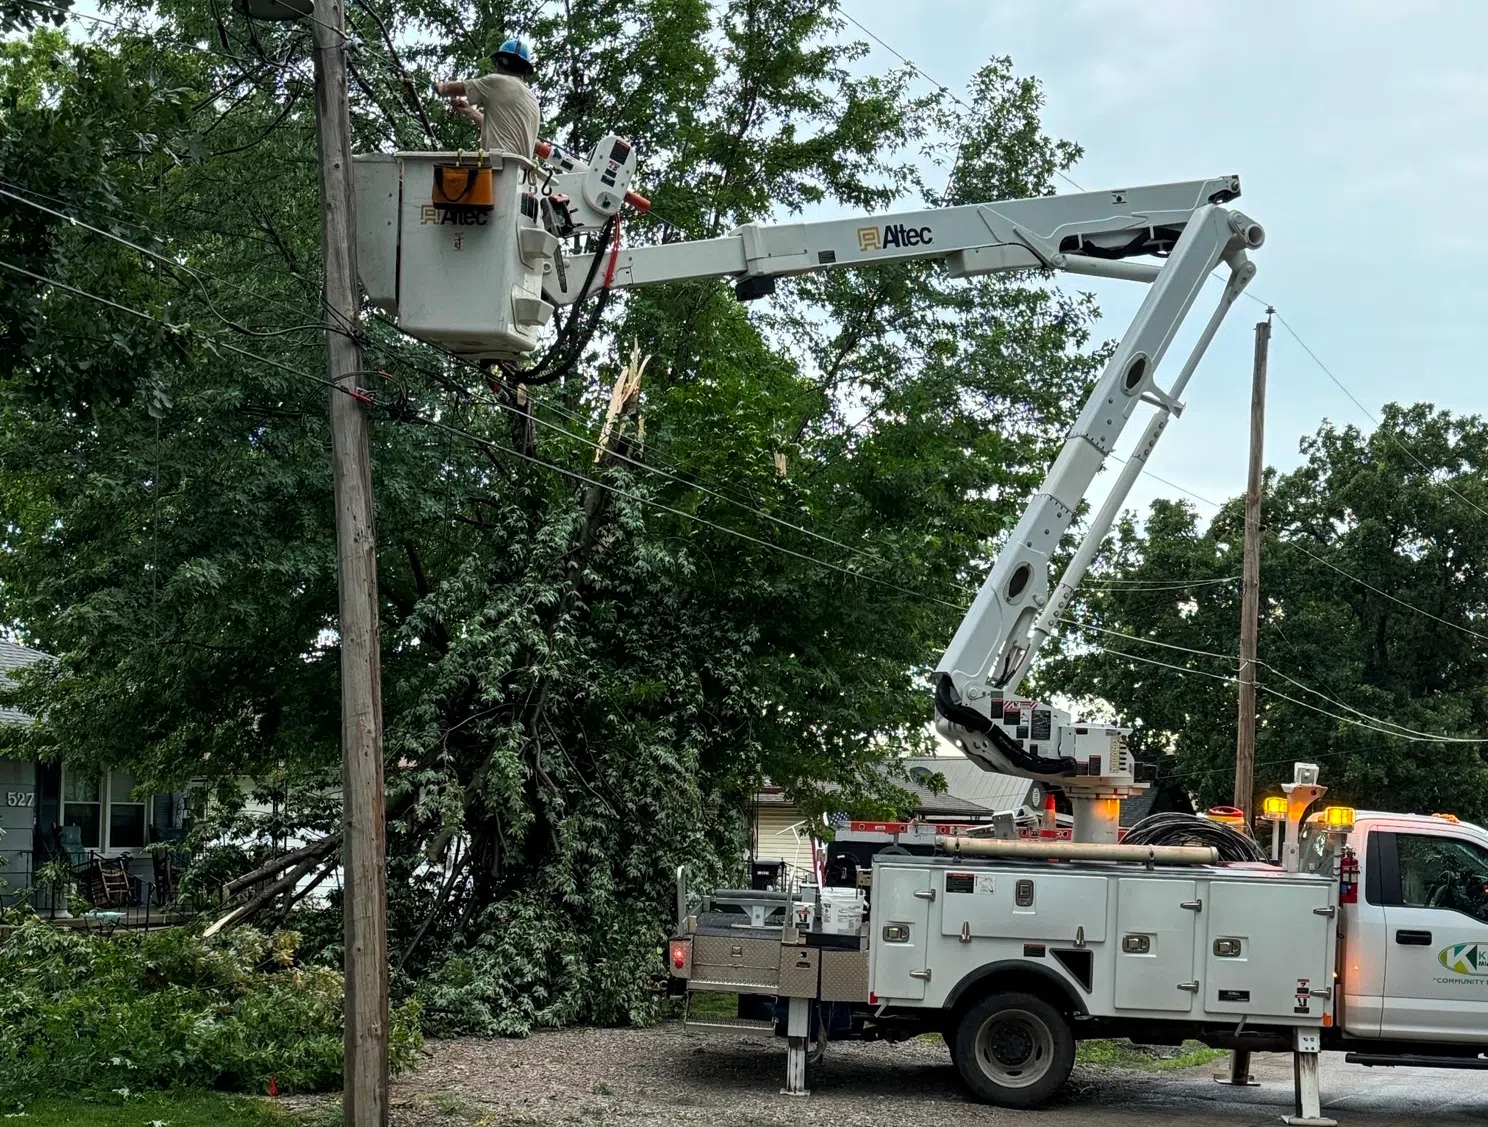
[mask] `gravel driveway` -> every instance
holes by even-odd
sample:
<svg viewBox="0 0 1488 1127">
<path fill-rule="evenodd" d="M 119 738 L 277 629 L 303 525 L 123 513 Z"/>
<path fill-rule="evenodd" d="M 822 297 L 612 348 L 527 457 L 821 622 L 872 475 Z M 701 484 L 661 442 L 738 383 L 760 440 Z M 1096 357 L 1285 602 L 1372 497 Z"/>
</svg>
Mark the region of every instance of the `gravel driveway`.
<svg viewBox="0 0 1488 1127">
<path fill-rule="evenodd" d="M 431 1042 L 419 1068 L 395 1082 L 392 1095 L 393 1127 L 650 1127 L 885 1127 L 896 1124 L 1035 1124 L 1039 1127 L 1170 1127 L 1195 1124 L 1274 1125 L 1291 1107 L 1290 1057 L 1261 1055 L 1254 1060 L 1260 1088 L 1232 1089 L 1212 1083 L 1216 1065 L 1158 1074 L 1126 1069 L 1079 1066 L 1062 1096 L 1046 1111 L 1024 1114 L 968 1102 L 942 1042 L 928 1039 L 896 1044 L 836 1043 L 810 1075 L 811 1096 L 795 1099 L 778 1094 L 784 1073 L 784 1041 L 736 1033 L 684 1033 L 672 1026 L 651 1029 L 580 1029 L 538 1034 L 528 1039 Z M 1324 1102 L 1343 1127 L 1423 1127 L 1488 1122 L 1488 1085 L 1482 1072 L 1359 1068 L 1329 1054 L 1324 1066 Z"/>
</svg>

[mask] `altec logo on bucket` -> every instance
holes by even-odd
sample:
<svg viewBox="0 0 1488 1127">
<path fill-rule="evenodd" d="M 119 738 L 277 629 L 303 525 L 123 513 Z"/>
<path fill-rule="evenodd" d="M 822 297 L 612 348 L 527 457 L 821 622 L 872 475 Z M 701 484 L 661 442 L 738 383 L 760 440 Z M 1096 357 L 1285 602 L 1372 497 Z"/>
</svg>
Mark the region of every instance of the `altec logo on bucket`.
<svg viewBox="0 0 1488 1127">
<path fill-rule="evenodd" d="M 856 228 L 860 252 L 893 248 L 903 248 L 919 246 L 928 246 L 933 244 L 933 230 L 928 226 L 913 227 L 902 224 L 895 224 L 882 227 L 868 226 Z"/>
<path fill-rule="evenodd" d="M 1447 969 L 1459 974 L 1474 976 L 1488 976 L 1488 944 L 1473 942 L 1456 944 L 1443 949 L 1439 954 L 1439 962 Z"/>
</svg>

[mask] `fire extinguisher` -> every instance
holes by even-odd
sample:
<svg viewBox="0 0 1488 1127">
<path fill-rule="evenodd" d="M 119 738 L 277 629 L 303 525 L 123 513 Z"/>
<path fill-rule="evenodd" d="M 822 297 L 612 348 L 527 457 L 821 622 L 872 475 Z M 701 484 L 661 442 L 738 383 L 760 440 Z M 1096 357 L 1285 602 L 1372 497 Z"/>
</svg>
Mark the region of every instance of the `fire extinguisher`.
<svg viewBox="0 0 1488 1127">
<path fill-rule="evenodd" d="M 1339 869 L 1340 889 L 1340 904 L 1357 904 L 1359 863 L 1352 848 L 1344 847 L 1341 854 Z"/>
</svg>

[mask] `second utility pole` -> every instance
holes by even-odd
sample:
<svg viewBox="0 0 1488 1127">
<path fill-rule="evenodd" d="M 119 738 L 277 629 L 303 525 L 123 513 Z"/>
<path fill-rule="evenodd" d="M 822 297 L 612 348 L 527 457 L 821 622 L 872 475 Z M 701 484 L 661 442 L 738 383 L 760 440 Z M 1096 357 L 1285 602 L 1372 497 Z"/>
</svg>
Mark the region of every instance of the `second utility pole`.
<svg viewBox="0 0 1488 1127">
<path fill-rule="evenodd" d="M 1249 822 L 1252 818 L 1255 736 L 1255 667 L 1258 631 L 1260 518 L 1263 460 L 1264 411 L 1271 309 L 1268 305 L 1266 321 L 1256 323 L 1250 422 L 1249 470 L 1245 502 L 1239 664 L 1239 699 L 1233 803 Z M 1232 1050 L 1229 1057 L 1229 1074 L 1214 1079 L 1236 1086 L 1255 1086 L 1249 1071 L 1251 1053 L 1247 1050 Z"/>
<path fill-rule="evenodd" d="M 363 365 L 357 330 L 360 304 L 355 250 L 350 128 L 347 94 L 343 0 L 317 0 L 313 11 L 315 90 L 322 194 L 328 367 L 331 384 L 329 408 L 338 563 L 343 773 L 343 908 L 345 936 L 344 1073 L 343 1121 L 346 1127 L 387 1127 L 387 1085 L 388 970 L 384 860 L 385 838 L 377 581 L 368 421 L 363 402 L 355 393 Z"/>
<path fill-rule="evenodd" d="M 1253 805 L 1256 707 L 1255 677 L 1259 605 L 1259 563 L 1265 393 L 1271 310 L 1268 306 L 1268 320 L 1256 323 L 1250 422 L 1250 439 L 1248 481 L 1245 501 L 1239 665 L 1239 699 L 1233 805 L 1242 811 L 1247 822 L 1251 819 Z"/>
</svg>

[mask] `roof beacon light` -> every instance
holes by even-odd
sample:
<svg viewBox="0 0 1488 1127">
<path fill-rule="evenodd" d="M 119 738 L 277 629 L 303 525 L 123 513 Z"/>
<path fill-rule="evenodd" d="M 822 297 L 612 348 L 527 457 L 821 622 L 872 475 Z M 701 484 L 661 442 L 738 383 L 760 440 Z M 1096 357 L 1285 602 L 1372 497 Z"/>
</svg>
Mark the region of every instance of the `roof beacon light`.
<svg viewBox="0 0 1488 1127">
<path fill-rule="evenodd" d="M 1457 815 L 1449 813 L 1435 812 L 1432 817 L 1446 821 L 1453 824 L 1460 824 L 1460 819 Z"/>
<path fill-rule="evenodd" d="M 1355 812 L 1354 808 L 1342 806 L 1330 806 L 1325 809 L 1323 821 L 1327 830 L 1334 832 L 1351 830 L 1355 822 Z"/>
<path fill-rule="evenodd" d="M 1268 796 L 1263 799 L 1262 810 L 1263 819 L 1274 821 L 1285 820 L 1288 809 L 1287 799 L 1283 796 Z"/>
</svg>

